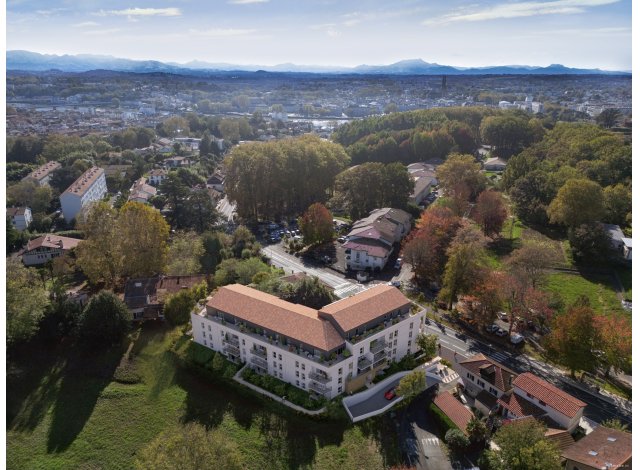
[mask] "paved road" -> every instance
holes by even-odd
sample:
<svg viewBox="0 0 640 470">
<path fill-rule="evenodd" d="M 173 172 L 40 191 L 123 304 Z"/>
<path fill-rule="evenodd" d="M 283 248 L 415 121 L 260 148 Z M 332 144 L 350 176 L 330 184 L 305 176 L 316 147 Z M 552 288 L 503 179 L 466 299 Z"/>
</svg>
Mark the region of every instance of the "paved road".
<svg viewBox="0 0 640 470">
<path fill-rule="evenodd" d="M 350 411 L 354 418 L 383 408 L 393 401 L 393 402 L 398 401 L 400 397 L 396 397 L 391 400 L 387 400 L 384 396 L 387 390 L 397 386 L 401 379 L 397 379 L 383 388 L 368 399 L 349 407 Z"/>
<path fill-rule="evenodd" d="M 536 360 L 524 354 L 512 354 L 494 345 L 485 343 L 469 337 L 462 339 L 460 333 L 447 327 L 439 327 L 431 321 L 425 328 L 427 333 L 438 335 L 443 346 L 459 354 L 469 357 L 477 353 L 481 353 L 519 373 L 529 371 L 545 379 L 571 395 L 587 403 L 584 415 L 597 422 L 612 418 L 616 418 L 631 426 L 631 407 L 629 402 L 621 400 L 617 403 L 611 403 L 605 399 L 594 395 L 572 385 L 562 372 L 550 365 Z"/>
<path fill-rule="evenodd" d="M 271 263 L 275 266 L 283 268 L 287 274 L 295 272 L 304 272 L 312 276 L 316 276 L 322 281 L 334 289 L 335 294 L 341 299 L 365 290 L 365 287 L 350 279 L 346 279 L 334 271 L 308 262 L 302 259 L 289 254 L 285 251 L 281 244 L 273 244 L 263 248 L 263 253 L 271 259 Z"/>
<path fill-rule="evenodd" d="M 228 200 L 226 196 L 218 202 L 216 209 L 220 212 L 223 217 L 227 219 L 228 222 L 232 222 L 234 221 L 236 205 Z"/>
</svg>

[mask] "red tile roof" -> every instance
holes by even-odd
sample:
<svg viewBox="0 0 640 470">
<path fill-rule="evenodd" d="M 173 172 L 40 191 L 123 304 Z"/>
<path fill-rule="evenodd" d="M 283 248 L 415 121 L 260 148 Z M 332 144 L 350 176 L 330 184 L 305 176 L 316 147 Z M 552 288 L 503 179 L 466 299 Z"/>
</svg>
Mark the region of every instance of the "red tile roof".
<svg viewBox="0 0 640 470">
<path fill-rule="evenodd" d="M 561 451 L 563 451 L 568 448 L 575 443 L 573 438 L 570 433 L 566 430 L 557 429 L 549 428 L 545 434 L 545 437 L 556 444 Z"/>
<path fill-rule="evenodd" d="M 498 400 L 499 405 L 508 410 L 518 418 L 522 418 L 527 416 L 540 417 L 544 416 L 546 412 L 524 398 L 512 392 L 509 396 L 505 395 Z"/>
<path fill-rule="evenodd" d="M 569 460 L 580 463 L 594 469 L 614 469 L 631 468 L 630 462 L 632 455 L 632 434 L 600 426 L 592 432 L 578 441 L 563 452 L 562 457 Z"/>
<path fill-rule="evenodd" d="M 50 235 L 44 235 L 29 241 L 26 248 L 25 253 L 40 247 L 55 248 L 61 248 L 64 250 L 68 250 L 76 247 L 82 240 L 73 238 L 58 236 L 52 234 Z"/>
<path fill-rule="evenodd" d="M 358 251 L 362 251 L 366 252 L 369 256 L 381 258 L 385 258 L 391 252 L 387 245 L 374 239 L 361 238 L 356 241 L 349 241 L 343 245 L 344 248 Z"/>
<path fill-rule="evenodd" d="M 287 302 L 272 295 L 238 284 L 223 286 L 214 294 L 207 304 L 207 312 L 218 310 L 266 329 L 278 333 L 326 352 L 331 351 L 344 344 L 344 340 L 329 321 L 319 318 L 317 311 L 301 305 Z"/>
<path fill-rule="evenodd" d="M 345 333 L 367 323 L 368 323 L 394 311 L 407 307 L 412 303 L 395 287 L 386 285 L 378 285 L 358 294 L 335 302 L 324 307 L 319 312 L 320 316 L 326 318 L 331 317 L 342 329 Z"/>
<path fill-rule="evenodd" d="M 467 433 L 466 428 L 468 423 L 473 417 L 473 413 L 460 402 L 449 392 L 444 392 L 437 395 L 434 399 L 434 403 L 446 416 L 450 418 L 453 423 L 466 435 Z"/>
<path fill-rule="evenodd" d="M 104 169 L 97 167 L 92 167 L 86 171 L 71 185 L 65 190 L 63 194 L 72 194 L 80 196 L 84 195 L 94 183 L 101 176 L 105 174 Z"/>
<path fill-rule="evenodd" d="M 501 391 L 505 391 L 511 390 L 510 379 L 514 379 L 517 374 L 511 370 L 488 358 L 482 354 L 478 354 L 468 359 L 457 363 L 475 375 L 480 377 L 485 381 L 496 387 Z"/>
<path fill-rule="evenodd" d="M 575 417 L 587 404 L 570 395 L 544 380 L 528 372 L 519 375 L 513 382 L 513 386 L 516 387 L 538 399 L 544 402 L 551 408 L 570 418 Z"/>
<path fill-rule="evenodd" d="M 45 164 L 41 166 L 33 171 L 23 179 L 34 179 L 39 181 L 41 180 L 54 171 L 62 166 L 59 162 L 50 161 Z"/>
</svg>

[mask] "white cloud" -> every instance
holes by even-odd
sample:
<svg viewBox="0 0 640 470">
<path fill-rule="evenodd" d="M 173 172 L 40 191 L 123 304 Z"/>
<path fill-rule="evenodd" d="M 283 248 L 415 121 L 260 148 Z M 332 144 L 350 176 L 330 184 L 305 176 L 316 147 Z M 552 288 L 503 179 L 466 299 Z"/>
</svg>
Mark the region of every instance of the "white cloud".
<svg viewBox="0 0 640 470">
<path fill-rule="evenodd" d="M 95 26 L 99 26 L 99 23 L 92 21 L 88 21 L 84 22 L 78 23 L 72 25 L 73 27 L 80 28 L 91 27 Z"/>
<path fill-rule="evenodd" d="M 584 12 L 586 8 L 616 3 L 621 0 L 557 0 L 545 2 L 536 1 L 500 4 L 470 13 L 468 7 L 462 8 L 445 15 L 424 21 L 423 24 L 431 25 L 436 24 L 443 24 L 457 22 L 471 22 L 534 16 L 554 14 L 572 14 Z"/>
<path fill-rule="evenodd" d="M 103 16 L 111 15 L 120 16 L 127 16 L 131 17 L 138 16 L 181 16 L 183 12 L 178 8 L 139 8 L 129 8 L 121 10 L 100 10 L 96 15 Z"/>
<path fill-rule="evenodd" d="M 88 35 L 97 35 L 95 36 L 104 35 L 108 35 L 116 33 L 121 31 L 121 29 L 119 28 L 109 28 L 111 29 L 93 30 L 84 31 L 83 34 Z"/>
<path fill-rule="evenodd" d="M 256 30 L 250 29 L 221 28 L 213 28 L 205 30 L 190 29 L 189 32 L 192 35 L 204 36 L 209 37 L 233 37 L 250 35 L 256 32 Z"/>
<path fill-rule="evenodd" d="M 230 0 L 226 3 L 240 5 L 253 4 L 262 3 L 266 3 L 270 0 Z"/>
</svg>

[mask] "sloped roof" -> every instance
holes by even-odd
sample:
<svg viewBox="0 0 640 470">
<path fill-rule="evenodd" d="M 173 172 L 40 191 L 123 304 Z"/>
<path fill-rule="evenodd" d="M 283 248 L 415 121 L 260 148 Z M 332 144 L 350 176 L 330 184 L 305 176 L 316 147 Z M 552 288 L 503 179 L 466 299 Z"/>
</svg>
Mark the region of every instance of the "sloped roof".
<svg viewBox="0 0 640 470">
<path fill-rule="evenodd" d="M 513 386 L 516 387 L 538 399 L 544 402 L 551 408 L 570 418 L 575 417 L 581 409 L 585 407 L 585 403 L 563 391 L 546 381 L 528 372 L 519 375 L 513 382 Z"/>
<path fill-rule="evenodd" d="M 18 215 L 24 215 L 27 208 L 25 207 L 10 207 L 8 208 L 7 209 L 7 216 L 12 217 L 14 217 Z"/>
<path fill-rule="evenodd" d="M 92 167 L 86 171 L 73 183 L 66 189 L 62 195 L 69 194 L 73 194 L 78 196 L 82 196 L 100 177 L 105 174 L 104 169 L 97 167 Z"/>
<path fill-rule="evenodd" d="M 27 175 L 24 179 L 34 179 L 39 181 L 54 171 L 62 166 L 59 162 L 50 161 L 45 164 L 39 167 Z"/>
<path fill-rule="evenodd" d="M 398 289 L 392 286 L 381 284 L 350 297 L 337 301 L 322 308 L 319 312 L 320 316 L 324 316 L 333 318 L 343 331 L 347 332 L 381 317 L 396 310 L 409 306 L 410 302 Z"/>
<path fill-rule="evenodd" d="M 64 250 L 69 250 L 78 246 L 78 244 L 82 242 L 82 240 L 74 238 L 58 236 L 51 234 L 49 235 L 44 235 L 29 241 L 26 248 L 25 253 L 32 250 L 43 247 L 52 248 L 61 248 Z"/>
<path fill-rule="evenodd" d="M 546 412 L 529 401 L 525 398 L 512 392 L 509 396 L 505 395 L 498 400 L 498 404 L 512 413 L 517 417 L 520 418 L 528 416 L 532 416 L 538 418 L 545 416 Z"/>
<path fill-rule="evenodd" d="M 370 256 L 382 258 L 386 257 L 390 253 L 389 246 L 375 239 L 369 239 L 363 238 L 353 241 L 349 241 L 342 246 L 346 249 L 350 249 L 360 251 L 364 251 Z"/>
<path fill-rule="evenodd" d="M 466 428 L 468 423 L 473 417 L 473 413 L 460 402 L 449 392 L 443 392 L 436 396 L 433 401 L 436 406 L 466 435 L 468 435 Z"/>
<path fill-rule="evenodd" d="M 548 439 L 556 444 L 561 451 L 563 451 L 568 448 L 575 443 L 573 438 L 570 433 L 566 430 L 550 428 L 546 431 L 545 435 Z"/>
<path fill-rule="evenodd" d="M 297 304 L 290 303 L 269 294 L 238 284 L 234 284 L 222 287 L 214 294 L 207 304 L 207 310 L 213 309 L 221 311 L 261 327 L 302 342 L 323 351 L 330 351 L 344 344 L 343 339 L 330 322 L 320 318 L 316 310 Z"/>
<path fill-rule="evenodd" d="M 468 359 L 460 362 L 458 364 L 472 373 L 483 378 L 483 380 L 491 384 L 500 390 L 507 391 L 513 387 L 509 384 L 509 378 L 513 379 L 517 374 L 511 370 L 488 358 L 482 354 L 478 354 Z M 481 370 L 485 371 L 482 375 Z"/>
<path fill-rule="evenodd" d="M 578 462 L 598 470 L 609 467 L 611 469 L 631 468 L 630 465 L 623 467 L 631 458 L 632 454 L 632 434 L 604 427 L 605 426 L 599 426 L 592 432 L 573 444 L 562 453 L 563 458 Z"/>
</svg>

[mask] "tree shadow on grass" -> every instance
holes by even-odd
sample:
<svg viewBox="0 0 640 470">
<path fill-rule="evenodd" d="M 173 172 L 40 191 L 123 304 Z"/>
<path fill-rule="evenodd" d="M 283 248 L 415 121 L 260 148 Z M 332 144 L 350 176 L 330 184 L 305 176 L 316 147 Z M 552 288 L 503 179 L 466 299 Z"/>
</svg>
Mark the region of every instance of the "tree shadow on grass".
<svg viewBox="0 0 640 470">
<path fill-rule="evenodd" d="M 123 352 L 123 347 L 119 345 L 113 347 L 105 352 L 90 351 L 86 349 L 77 349 L 73 358 L 67 363 L 52 414 L 52 420 L 48 434 L 47 449 L 49 453 L 61 452 L 67 449 L 84 427 L 91 415 L 101 393 L 111 381 L 114 372 L 120 362 Z"/>
<path fill-rule="evenodd" d="M 348 421 L 313 418 L 299 414 L 234 382 L 214 378 L 212 372 L 196 366 L 177 369 L 175 382 L 187 392 L 183 422 L 195 421 L 210 429 L 218 427 L 222 422 L 226 414 L 231 415 L 237 424 L 247 431 L 253 426 L 258 427 L 263 438 L 264 447 L 260 449 L 266 462 L 280 462 L 292 469 L 309 466 L 314 462 L 317 448 L 329 445 L 339 446 L 343 439 L 343 434 L 351 425 Z"/>
</svg>

